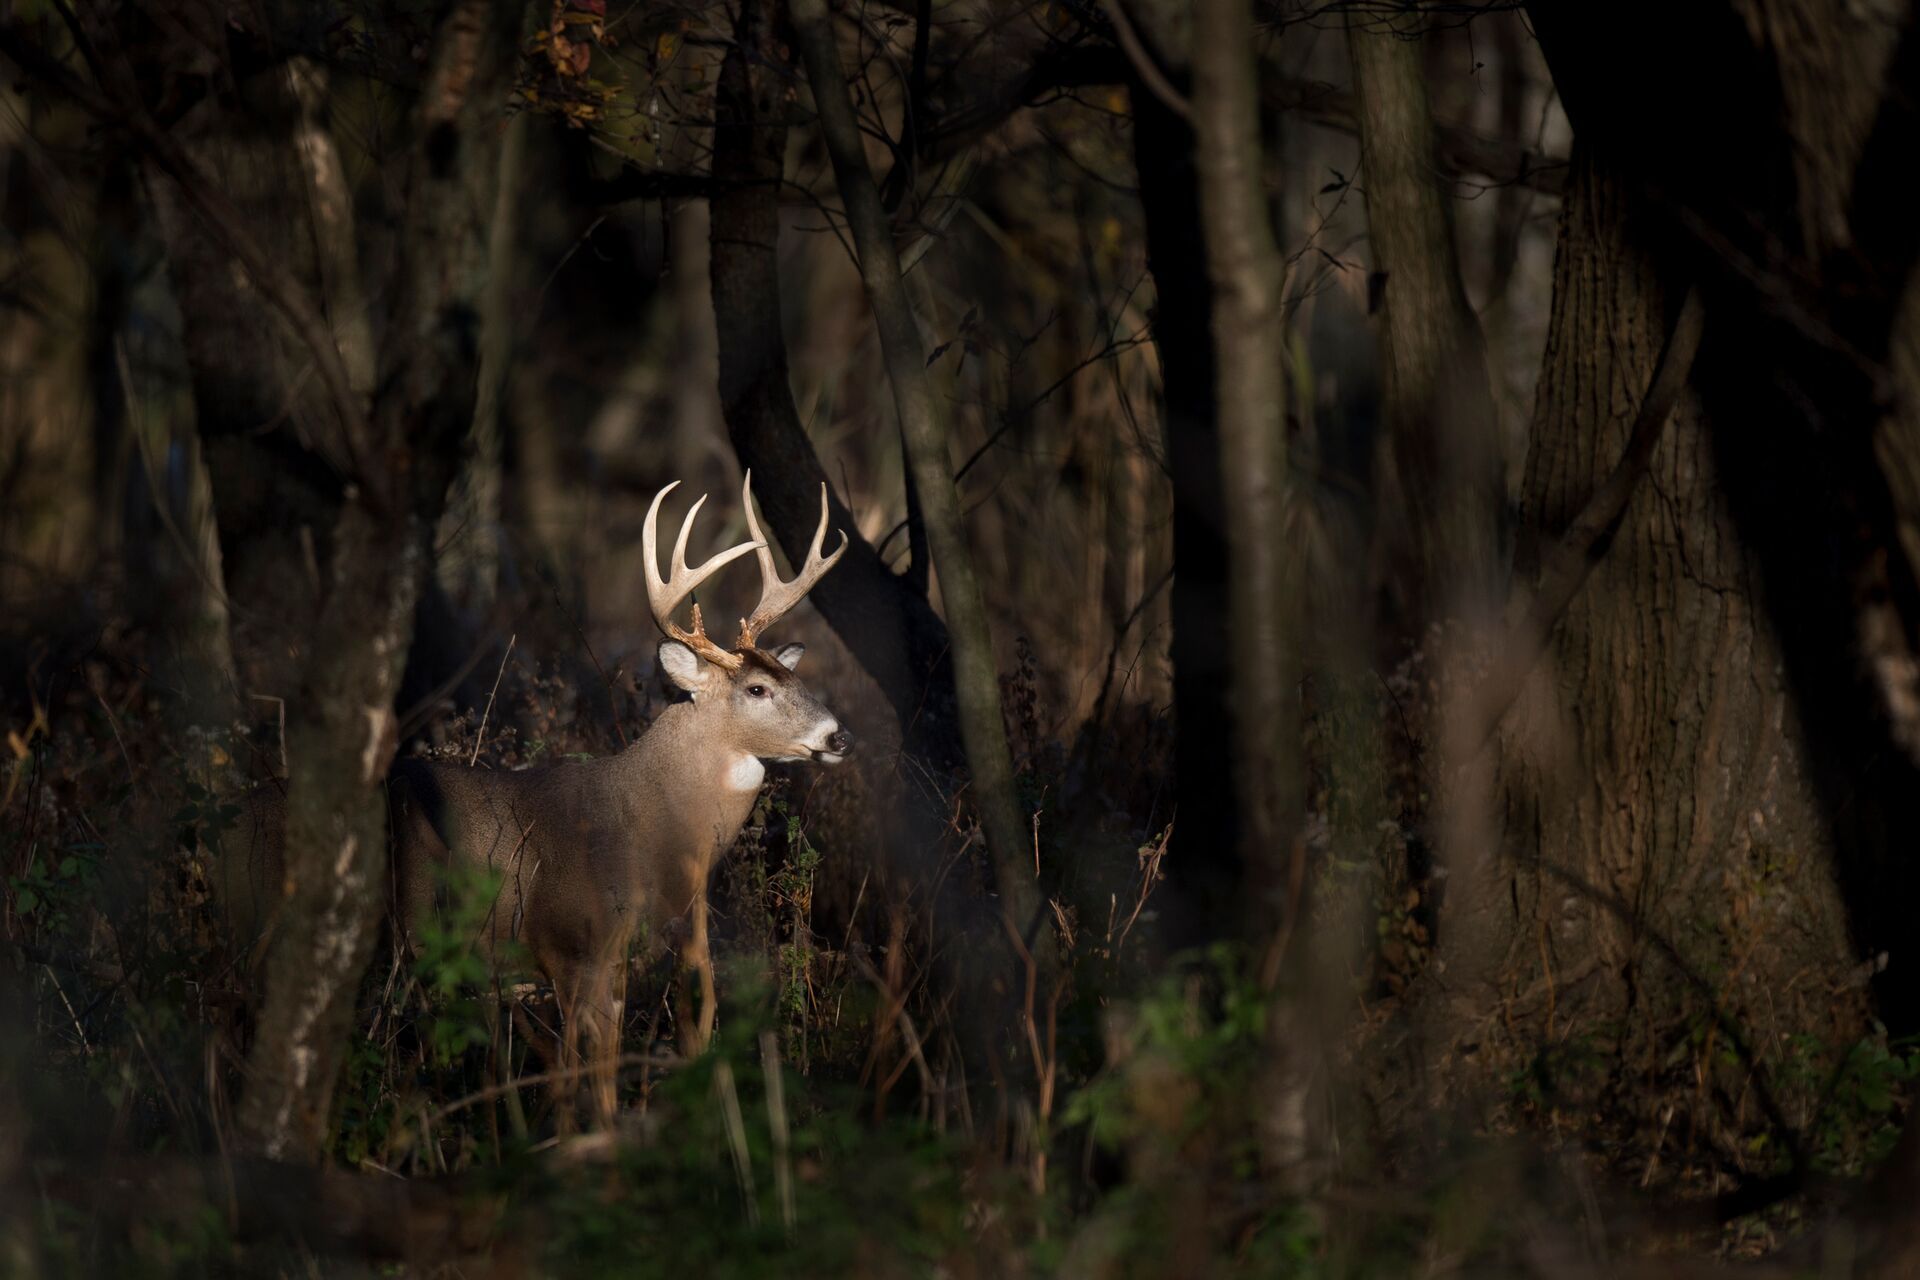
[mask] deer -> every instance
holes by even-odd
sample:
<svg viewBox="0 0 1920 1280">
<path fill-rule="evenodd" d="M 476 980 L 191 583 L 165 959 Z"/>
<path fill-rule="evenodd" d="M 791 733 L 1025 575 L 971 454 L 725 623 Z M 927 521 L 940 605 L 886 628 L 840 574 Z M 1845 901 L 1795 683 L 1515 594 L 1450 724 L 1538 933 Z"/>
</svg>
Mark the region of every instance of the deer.
<svg viewBox="0 0 1920 1280">
<path fill-rule="evenodd" d="M 649 610 L 659 631 L 658 669 L 682 696 L 664 708 L 643 734 L 614 756 L 512 771 L 478 769 L 460 761 L 408 759 L 394 765 L 387 784 L 390 825 L 390 912 L 396 944 L 406 945 L 432 917 L 445 886 L 465 872 L 497 875 L 500 886 L 476 941 L 498 973 L 516 944 L 552 985 L 565 1034 L 560 1058 L 577 1076 L 582 1053 L 592 1065 L 594 1109 L 610 1119 L 629 951 L 639 939 L 653 956 L 677 943 L 680 973 L 698 978 L 700 1009 L 693 1019 L 680 1010 L 682 1052 L 697 1055 L 712 1037 L 716 1007 L 705 900 L 712 872 L 750 817 L 769 761 L 839 765 L 851 749 L 851 735 L 795 673 L 805 645 L 761 646 L 762 634 L 794 608 L 847 551 L 848 535 L 830 555 L 821 554 L 829 521 L 826 485 L 821 485 L 821 518 L 805 560 L 791 580 L 782 581 L 756 516 L 748 470 L 741 491 L 749 538 L 690 568 L 684 554 L 705 496 L 694 503 L 681 524 L 665 579 L 660 575 L 656 532 L 661 503 L 680 483 L 669 483 L 654 496 L 641 530 Z M 708 637 L 696 599 L 685 629 L 674 620 L 678 607 L 717 571 L 750 552 L 758 558 L 762 593 L 730 649 Z M 279 885 L 278 847 L 257 850 L 251 873 L 261 885 Z M 278 825 L 270 818 L 254 827 L 271 834 Z"/>
</svg>

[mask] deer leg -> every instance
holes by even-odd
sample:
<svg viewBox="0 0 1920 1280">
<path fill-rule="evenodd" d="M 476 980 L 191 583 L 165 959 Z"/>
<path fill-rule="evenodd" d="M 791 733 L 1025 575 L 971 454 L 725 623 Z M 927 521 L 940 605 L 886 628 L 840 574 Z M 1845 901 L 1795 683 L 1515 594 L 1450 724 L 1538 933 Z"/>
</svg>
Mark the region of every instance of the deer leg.
<svg viewBox="0 0 1920 1280">
<path fill-rule="evenodd" d="M 709 943 L 706 901 L 703 893 L 695 896 L 690 908 L 688 935 L 680 950 L 676 968 L 675 997 L 676 1024 L 682 1053 L 689 1057 L 701 1055 L 710 1043 L 717 1013 L 717 999 Z"/>
<path fill-rule="evenodd" d="M 613 1125 L 617 1109 L 617 1079 L 621 1046 L 627 970 L 623 948 L 597 963 L 587 998 L 583 999 L 580 1010 L 582 1043 L 596 1120 L 603 1128 Z"/>
<path fill-rule="evenodd" d="M 594 1118 L 601 1125 L 611 1125 L 617 1110 L 617 1082 L 626 982 L 626 939 L 622 936 L 592 947 L 552 948 L 540 961 L 553 982 L 561 1020 L 558 1062 L 553 1070 L 554 1094 L 563 1128 L 570 1128 L 576 1118 L 578 1090 L 585 1081 Z"/>
<path fill-rule="evenodd" d="M 542 967 L 552 981 L 560 1024 L 556 1041 L 549 1055 L 542 1039 L 543 1055 L 549 1059 L 550 1093 L 554 1101 L 558 1131 L 563 1135 L 573 1133 L 577 1124 L 577 1096 L 581 1076 L 582 994 L 589 967 L 573 957 L 543 957 Z"/>
</svg>

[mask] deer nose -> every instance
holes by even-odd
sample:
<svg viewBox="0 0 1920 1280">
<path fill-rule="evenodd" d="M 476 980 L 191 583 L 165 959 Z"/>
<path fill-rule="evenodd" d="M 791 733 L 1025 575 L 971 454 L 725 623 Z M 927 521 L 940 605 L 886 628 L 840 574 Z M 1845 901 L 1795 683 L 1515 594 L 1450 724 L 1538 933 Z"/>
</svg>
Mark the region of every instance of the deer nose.
<svg viewBox="0 0 1920 1280">
<path fill-rule="evenodd" d="M 852 742 L 850 734 L 843 729 L 838 729 L 827 738 L 827 750 L 833 754 L 844 755 L 850 750 Z"/>
</svg>

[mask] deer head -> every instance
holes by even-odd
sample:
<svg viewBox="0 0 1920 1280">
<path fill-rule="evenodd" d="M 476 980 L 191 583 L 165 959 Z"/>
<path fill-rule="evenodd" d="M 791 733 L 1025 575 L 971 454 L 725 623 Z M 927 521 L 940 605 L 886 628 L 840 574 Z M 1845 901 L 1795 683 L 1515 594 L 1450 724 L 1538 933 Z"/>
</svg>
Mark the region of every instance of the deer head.
<svg viewBox="0 0 1920 1280">
<path fill-rule="evenodd" d="M 793 672 L 806 648 L 794 642 L 770 651 L 760 647 L 759 637 L 798 603 L 845 552 L 850 541 L 843 530 L 840 544 L 830 556 L 821 556 L 828 520 L 826 486 L 821 486 L 822 515 L 805 562 L 792 580 L 782 582 L 754 512 L 750 470 L 743 486 L 743 505 L 751 540 L 716 553 L 695 569 L 686 565 L 685 550 L 705 496 L 694 503 L 683 522 L 673 550 L 668 578 L 660 578 L 656 531 L 659 504 L 679 483 L 670 483 L 655 496 L 644 521 L 642 537 L 650 609 L 665 638 L 659 648 L 660 667 L 676 686 L 689 694 L 712 735 L 746 756 L 784 761 L 810 760 L 837 764 L 850 748 L 850 736 Z M 672 617 L 682 601 L 714 572 L 751 551 L 757 554 L 763 581 L 760 601 L 741 626 L 733 649 L 721 648 L 706 632 L 697 601 L 690 610 L 690 628 L 681 628 Z"/>
</svg>

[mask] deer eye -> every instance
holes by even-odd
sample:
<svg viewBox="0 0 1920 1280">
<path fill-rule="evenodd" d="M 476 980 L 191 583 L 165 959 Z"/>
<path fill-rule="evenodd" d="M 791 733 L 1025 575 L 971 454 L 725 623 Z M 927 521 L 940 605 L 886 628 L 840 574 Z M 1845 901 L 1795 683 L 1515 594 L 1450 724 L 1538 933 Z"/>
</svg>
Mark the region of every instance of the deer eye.
<svg viewBox="0 0 1920 1280">
<path fill-rule="evenodd" d="M 766 689 L 763 685 L 755 684 L 747 687 L 747 693 L 751 696 L 757 698 L 765 697 L 767 693 Z"/>
</svg>

